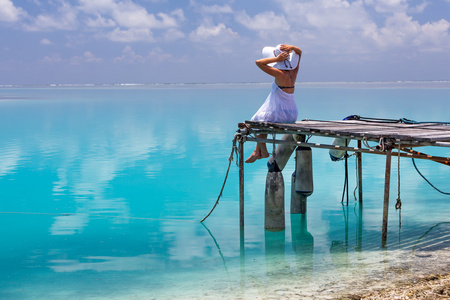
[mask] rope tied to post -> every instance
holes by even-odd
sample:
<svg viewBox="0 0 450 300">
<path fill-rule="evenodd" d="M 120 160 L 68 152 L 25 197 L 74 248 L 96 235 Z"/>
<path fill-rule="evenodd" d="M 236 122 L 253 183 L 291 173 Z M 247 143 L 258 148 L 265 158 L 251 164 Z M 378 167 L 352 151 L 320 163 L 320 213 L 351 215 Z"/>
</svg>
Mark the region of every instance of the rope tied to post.
<svg viewBox="0 0 450 300">
<path fill-rule="evenodd" d="M 238 159 L 239 155 L 238 148 L 236 144 L 238 138 L 243 138 L 240 134 L 236 133 L 233 139 L 232 143 L 232 147 L 230 155 L 228 159 L 229 162 L 224 181 L 221 189 L 217 199 L 214 205 L 210 211 L 200 222 L 204 222 L 211 214 L 215 208 L 218 204 L 223 192 L 228 176 L 231 164 L 231 163 L 234 159 L 234 153 Z"/>
</svg>

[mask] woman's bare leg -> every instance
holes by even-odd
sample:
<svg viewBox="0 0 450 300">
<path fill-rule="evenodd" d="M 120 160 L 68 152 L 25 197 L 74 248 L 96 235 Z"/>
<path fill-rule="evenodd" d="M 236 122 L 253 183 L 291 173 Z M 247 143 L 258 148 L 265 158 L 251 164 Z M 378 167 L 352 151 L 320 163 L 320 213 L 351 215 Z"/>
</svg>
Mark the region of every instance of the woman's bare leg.
<svg viewBox="0 0 450 300">
<path fill-rule="evenodd" d="M 265 143 L 259 143 L 259 141 L 256 145 L 255 150 L 245 162 L 248 163 L 252 163 L 259 159 L 265 158 L 269 157 L 269 152 L 268 154 L 267 148 Z M 267 138 L 267 134 L 256 135 L 257 138 L 263 138 L 263 139 Z"/>
</svg>

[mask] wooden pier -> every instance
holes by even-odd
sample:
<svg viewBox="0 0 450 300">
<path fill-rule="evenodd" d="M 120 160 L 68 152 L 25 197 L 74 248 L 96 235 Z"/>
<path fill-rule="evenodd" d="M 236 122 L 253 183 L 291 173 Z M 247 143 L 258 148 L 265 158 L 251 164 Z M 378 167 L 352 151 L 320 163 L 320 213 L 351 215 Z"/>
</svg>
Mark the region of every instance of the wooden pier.
<svg viewBox="0 0 450 300">
<path fill-rule="evenodd" d="M 391 156 L 395 156 L 430 160 L 450 166 L 450 158 L 427 155 L 415 150 L 414 148 L 426 146 L 439 147 L 450 147 L 450 123 L 416 122 L 404 119 L 395 120 L 364 118 L 354 115 L 352 120 L 337 121 L 305 120 L 290 124 L 248 121 L 239 124 L 238 136 L 239 148 L 239 183 L 240 205 L 240 225 L 244 226 L 244 172 L 243 147 L 245 142 L 250 141 L 271 144 L 288 144 L 305 147 L 342 150 L 356 153 L 358 162 L 359 199 L 362 203 L 362 153 L 371 154 L 386 155 L 384 198 L 382 230 L 382 244 L 386 244 L 387 233 L 391 164 Z M 312 143 L 301 141 L 282 141 L 281 136 L 286 134 L 339 138 L 357 140 L 357 147 L 351 147 L 332 145 L 332 138 L 329 143 Z M 266 139 L 256 138 L 260 134 L 270 134 Z M 375 146 L 370 146 L 369 142 L 376 142 Z"/>
</svg>

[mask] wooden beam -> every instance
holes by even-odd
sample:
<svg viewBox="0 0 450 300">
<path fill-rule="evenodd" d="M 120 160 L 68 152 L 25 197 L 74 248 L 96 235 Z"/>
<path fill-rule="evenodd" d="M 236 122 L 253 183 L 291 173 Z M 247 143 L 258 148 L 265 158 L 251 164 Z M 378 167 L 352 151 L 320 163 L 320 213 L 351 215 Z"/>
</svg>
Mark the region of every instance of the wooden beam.
<svg viewBox="0 0 450 300">
<path fill-rule="evenodd" d="M 362 154 L 361 152 L 357 152 L 358 171 L 358 184 L 359 202 L 361 205 L 363 201 L 363 197 L 362 178 Z M 361 148 L 362 144 L 361 140 L 358 140 L 358 148 Z"/>
<path fill-rule="evenodd" d="M 348 147 L 333 145 L 315 143 L 293 142 L 280 140 L 267 139 L 255 138 L 247 135 L 246 140 L 256 142 L 264 143 L 289 144 L 296 144 L 297 146 L 301 146 L 314 148 L 331 149 L 338 149 L 357 153 L 360 152 L 365 153 L 382 155 L 386 155 L 386 151 L 375 149 L 371 149 L 355 147 Z M 450 164 L 450 158 L 445 157 L 431 156 L 418 152 L 416 153 L 405 150 L 411 153 L 400 153 L 401 157 L 422 159 L 431 160 L 448 165 Z M 398 156 L 398 152 L 391 153 Z"/>
<path fill-rule="evenodd" d="M 239 139 L 239 198 L 240 218 L 240 227 L 244 227 L 244 140 L 242 136 Z"/>
</svg>

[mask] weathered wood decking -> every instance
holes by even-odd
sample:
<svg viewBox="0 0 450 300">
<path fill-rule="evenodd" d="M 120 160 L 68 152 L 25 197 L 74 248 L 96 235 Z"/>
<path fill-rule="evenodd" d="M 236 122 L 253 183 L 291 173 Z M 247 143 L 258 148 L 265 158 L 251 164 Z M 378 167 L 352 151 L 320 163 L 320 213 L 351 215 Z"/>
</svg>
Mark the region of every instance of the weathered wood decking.
<svg viewBox="0 0 450 300">
<path fill-rule="evenodd" d="M 450 166 L 450 158 L 427 155 L 413 149 L 417 147 L 429 146 L 436 147 L 450 147 L 450 123 L 421 123 L 410 121 L 405 119 L 395 120 L 365 118 L 360 120 L 358 115 L 358 120 L 333 121 L 305 120 L 290 124 L 248 121 L 239 124 L 238 136 L 240 157 L 240 190 L 241 226 L 243 226 L 244 179 L 243 146 L 244 142 L 249 141 L 278 144 L 287 143 L 314 148 L 338 149 L 357 153 L 358 158 L 359 188 L 359 197 L 362 202 L 361 153 L 368 153 L 386 155 L 386 162 L 383 217 L 382 242 L 386 243 L 390 180 L 391 156 L 408 157 L 431 160 Z M 313 143 L 293 141 L 289 142 L 276 138 L 276 134 L 298 134 L 310 136 L 316 136 L 357 140 L 357 147 L 349 147 L 333 145 L 331 138 L 328 143 Z M 256 137 L 260 134 L 269 134 L 268 138 L 264 139 Z M 370 146 L 368 141 L 378 143 Z"/>
<path fill-rule="evenodd" d="M 341 137 L 360 140 L 364 139 L 378 142 L 380 138 L 395 140 L 396 143 L 409 144 L 416 146 L 439 146 L 450 147 L 450 125 L 441 123 L 400 123 L 354 120 L 336 121 L 304 120 L 293 124 L 287 124 L 263 122 L 247 121 L 245 123 L 251 131 L 255 132 L 278 133 L 289 133 L 335 137 Z"/>
<path fill-rule="evenodd" d="M 364 142 L 357 147 L 342 147 L 334 145 L 329 144 L 307 143 L 296 142 L 299 145 L 315 148 L 340 149 L 355 152 L 379 154 L 386 154 L 388 148 L 393 149 L 399 149 L 404 152 L 409 152 L 398 154 L 403 157 L 411 157 L 432 160 L 450 165 L 450 158 L 437 157 L 424 154 L 414 150 L 411 148 L 425 146 L 450 147 L 450 124 L 436 123 L 396 123 L 390 122 L 350 120 L 342 121 L 331 121 L 303 120 L 293 124 L 247 121 L 244 123 L 239 124 L 240 129 L 240 133 L 244 135 L 248 141 L 257 141 L 271 143 L 284 143 L 284 141 L 269 138 L 264 140 L 253 137 L 259 134 L 301 134 L 305 135 L 329 137 L 333 138 L 337 137 L 360 141 Z M 369 147 L 365 141 L 376 142 L 380 144 L 376 147 Z"/>
</svg>

